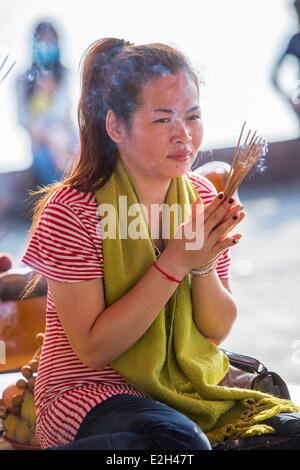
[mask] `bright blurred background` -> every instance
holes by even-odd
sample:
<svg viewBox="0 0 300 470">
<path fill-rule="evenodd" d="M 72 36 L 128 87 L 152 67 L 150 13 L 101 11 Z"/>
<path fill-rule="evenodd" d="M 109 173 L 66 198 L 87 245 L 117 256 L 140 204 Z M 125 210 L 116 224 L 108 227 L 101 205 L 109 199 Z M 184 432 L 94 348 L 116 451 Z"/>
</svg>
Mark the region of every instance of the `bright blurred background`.
<svg viewBox="0 0 300 470">
<path fill-rule="evenodd" d="M 16 124 L 15 78 L 29 66 L 32 53 L 31 37 L 34 25 L 40 20 L 48 19 L 58 28 L 62 54 L 62 61 L 71 71 L 71 91 L 74 119 L 79 90 L 79 64 L 82 53 L 91 42 L 100 37 L 121 37 L 136 43 L 155 42 L 165 42 L 176 45 L 185 51 L 203 75 L 206 85 L 202 90 L 205 131 L 204 149 L 231 146 L 236 142 L 242 122 L 246 120 L 270 141 L 289 139 L 298 135 L 299 126 L 296 118 L 289 112 L 289 108 L 270 85 L 271 70 L 279 54 L 283 51 L 292 32 L 297 32 L 297 18 L 294 13 L 291 0 L 202 0 L 182 2 L 171 0 L 159 1 L 134 0 L 106 2 L 99 0 L 74 1 L 70 0 L 0 0 L 0 60 L 9 52 L 11 61 L 16 60 L 16 66 L 1 86 L 0 117 L 1 126 L 0 153 L 0 172 L 24 168 L 30 164 L 29 142 L 26 132 Z M 290 90 L 297 86 L 296 60 L 291 57 L 282 69 L 282 83 Z"/>
<path fill-rule="evenodd" d="M 298 21 L 291 0 L 203 0 L 180 2 L 176 0 L 134 0 L 106 2 L 99 0 L 25 0 L 0 0 L 0 63 L 8 53 L 10 62 L 16 60 L 16 65 L 0 87 L 0 173 L 19 172 L 30 167 L 32 159 L 28 134 L 17 122 L 16 78 L 30 66 L 32 50 L 32 30 L 39 20 L 48 20 L 57 28 L 60 40 L 62 62 L 70 71 L 70 109 L 75 123 L 80 80 L 79 65 L 81 55 L 89 44 L 100 37 L 120 37 L 135 43 L 164 42 L 177 45 L 191 58 L 201 73 L 206 83 L 202 90 L 202 101 L 205 131 L 203 151 L 231 147 L 235 144 L 244 119 L 270 142 L 294 142 L 297 146 L 293 158 L 299 159 L 299 121 L 288 105 L 271 85 L 271 76 L 274 65 L 285 49 L 291 36 L 298 31 Z M 232 252 L 232 288 L 240 307 L 240 316 L 224 347 L 257 357 L 292 383 L 300 383 L 300 311 L 299 307 L 300 263 L 299 241 L 300 237 L 300 175 L 294 171 L 280 182 L 280 172 L 289 156 L 279 152 L 276 183 L 258 184 L 264 177 L 257 176 L 253 184 L 241 189 L 241 194 L 248 216 L 241 229 L 244 234 L 242 242 Z M 0 251 L 9 251 L 17 267 L 25 249 L 28 223 L 19 218 L 12 221 L 5 215 L 5 223 L 0 221 Z M 289 56 L 280 72 L 281 85 L 289 95 L 299 88 L 299 63 L 293 56 Z"/>
</svg>

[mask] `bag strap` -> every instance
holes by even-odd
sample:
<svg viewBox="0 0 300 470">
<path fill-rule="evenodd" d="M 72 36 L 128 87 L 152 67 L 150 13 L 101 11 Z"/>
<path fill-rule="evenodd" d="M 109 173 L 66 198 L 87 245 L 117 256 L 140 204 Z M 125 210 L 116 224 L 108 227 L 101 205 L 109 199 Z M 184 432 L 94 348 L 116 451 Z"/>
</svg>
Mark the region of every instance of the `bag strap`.
<svg viewBox="0 0 300 470">
<path fill-rule="evenodd" d="M 231 368 L 230 366 L 228 373 L 220 383 L 220 384 L 228 386 L 236 386 L 244 388 L 251 388 L 281 398 L 290 400 L 291 399 L 287 384 L 284 381 L 277 373 L 269 371 L 260 361 L 252 357 L 236 353 L 222 349 L 229 359 Z M 241 373 L 237 373 L 243 370 L 246 374 Z M 246 373 L 256 374 L 252 376 Z"/>
<path fill-rule="evenodd" d="M 240 354 L 223 349 L 222 350 L 226 355 L 229 358 L 230 364 L 238 368 L 248 372 L 260 374 L 261 375 L 268 374 L 269 372 L 265 365 L 258 360 L 252 357 Z"/>
</svg>

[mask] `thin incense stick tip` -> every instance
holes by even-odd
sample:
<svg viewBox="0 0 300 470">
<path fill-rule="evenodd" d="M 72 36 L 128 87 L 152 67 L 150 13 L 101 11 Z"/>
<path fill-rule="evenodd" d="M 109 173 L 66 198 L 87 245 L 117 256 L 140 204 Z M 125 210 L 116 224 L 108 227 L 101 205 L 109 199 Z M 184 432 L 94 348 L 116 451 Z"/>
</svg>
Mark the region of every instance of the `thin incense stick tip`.
<svg viewBox="0 0 300 470">
<path fill-rule="evenodd" d="M 265 156 L 268 151 L 268 145 L 265 140 L 257 135 L 257 130 L 253 131 L 249 130 L 245 139 L 244 144 L 241 145 L 241 140 L 246 123 L 246 121 L 244 121 L 233 157 L 230 170 L 227 176 L 224 192 L 227 198 L 228 197 L 232 196 L 242 182 L 249 173 L 260 158 Z M 262 158 L 261 162 L 263 163 L 264 159 Z"/>
</svg>

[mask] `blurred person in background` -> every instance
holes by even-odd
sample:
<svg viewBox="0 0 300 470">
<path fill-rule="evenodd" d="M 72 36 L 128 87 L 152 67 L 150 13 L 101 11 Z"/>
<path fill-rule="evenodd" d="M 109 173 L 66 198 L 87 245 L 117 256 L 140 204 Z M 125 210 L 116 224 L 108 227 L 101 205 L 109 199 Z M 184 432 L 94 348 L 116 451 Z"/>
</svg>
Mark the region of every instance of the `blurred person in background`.
<svg viewBox="0 0 300 470">
<path fill-rule="evenodd" d="M 280 56 L 275 65 L 272 74 L 272 83 L 275 88 L 283 97 L 287 101 L 290 106 L 292 110 L 296 115 L 300 126 L 300 101 L 299 97 L 300 85 L 300 29 L 299 31 L 291 37 L 287 46 L 284 51 Z M 279 82 L 279 74 L 282 66 L 285 61 L 290 54 L 298 59 L 299 72 L 298 75 L 298 89 L 291 95 L 284 91 Z M 299 24 L 300 26 L 300 0 L 294 0 L 293 4 L 294 4 L 298 18 Z"/>
<path fill-rule="evenodd" d="M 57 31 L 49 22 L 40 22 L 35 29 L 33 37 L 33 54 L 32 63 L 28 70 L 17 79 L 18 110 L 19 122 L 28 132 L 31 139 L 33 159 L 33 171 L 36 184 L 41 185 L 47 185 L 56 180 L 60 180 L 69 164 L 77 142 L 76 132 L 71 117 L 71 105 L 68 94 L 68 71 L 62 64 L 60 60 L 60 51 Z"/>
</svg>

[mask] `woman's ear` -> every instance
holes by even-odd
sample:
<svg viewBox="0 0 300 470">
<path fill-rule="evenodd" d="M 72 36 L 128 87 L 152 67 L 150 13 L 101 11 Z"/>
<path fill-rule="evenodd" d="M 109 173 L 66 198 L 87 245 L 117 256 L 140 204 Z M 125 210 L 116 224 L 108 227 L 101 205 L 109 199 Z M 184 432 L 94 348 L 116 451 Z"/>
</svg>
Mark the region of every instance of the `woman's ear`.
<svg viewBox="0 0 300 470">
<path fill-rule="evenodd" d="M 106 116 L 106 128 L 107 132 L 112 140 L 117 144 L 123 143 L 122 142 L 124 138 L 124 125 L 111 109 L 109 109 Z"/>
</svg>

